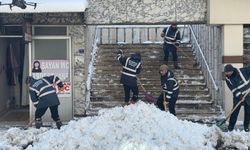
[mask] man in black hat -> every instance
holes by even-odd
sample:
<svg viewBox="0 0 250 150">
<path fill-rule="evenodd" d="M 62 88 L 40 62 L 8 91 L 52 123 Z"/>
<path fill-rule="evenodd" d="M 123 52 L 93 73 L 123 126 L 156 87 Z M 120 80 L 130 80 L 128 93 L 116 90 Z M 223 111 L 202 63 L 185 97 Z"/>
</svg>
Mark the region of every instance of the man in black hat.
<svg viewBox="0 0 250 150">
<path fill-rule="evenodd" d="M 164 28 L 162 32 L 161 31 L 161 36 L 164 40 L 163 48 L 164 54 L 164 60 L 167 65 L 168 63 L 169 52 L 171 52 L 173 57 L 174 65 L 175 69 L 180 69 L 180 67 L 178 65 L 177 46 L 178 48 L 180 44 L 180 33 L 177 27 L 177 25 L 176 23 L 172 23 L 171 26 Z"/>
<path fill-rule="evenodd" d="M 244 131 L 249 132 L 250 111 L 250 96 L 246 95 L 249 93 L 250 81 L 250 67 L 240 68 L 241 69 L 234 68 L 231 64 L 227 64 L 224 68 L 224 76 L 225 74 L 226 83 L 228 87 L 232 92 L 233 96 L 233 107 L 235 107 L 239 101 L 240 101 L 243 99 L 242 105 L 244 105 L 244 111 L 245 109 L 244 116 Z M 231 131 L 233 130 L 236 123 L 237 119 L 241 106 L 240 104 L 235 110 L 230 117 L 229 123 L 228 130 Z"/>
</svg>

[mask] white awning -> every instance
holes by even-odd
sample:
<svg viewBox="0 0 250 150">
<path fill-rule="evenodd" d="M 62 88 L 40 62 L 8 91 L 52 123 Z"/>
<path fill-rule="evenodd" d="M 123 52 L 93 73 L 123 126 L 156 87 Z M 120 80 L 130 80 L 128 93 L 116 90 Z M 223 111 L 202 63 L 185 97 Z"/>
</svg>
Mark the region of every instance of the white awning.
<svg viewBox="0 0 250 150">
<path fill-rule="evenodd" d="M 11 10 L 9 5 L 4 5 L 0 6 L 0 13 L 47 13 L 66 12 L 84 12 L 88 5 L 88 4 L 87 0 L 25 0 L 27 3 L 32 2 L 37 3 L 37 5 L 35 9 L 34 10 L 34 6 L 27 5 L 26 9 L 22 9 L 16 6 L 13 6 Z M 0 0 L 1 3 L 3 4 L 8 3 L 12 3 L 12 0 Z"/>
</svg>

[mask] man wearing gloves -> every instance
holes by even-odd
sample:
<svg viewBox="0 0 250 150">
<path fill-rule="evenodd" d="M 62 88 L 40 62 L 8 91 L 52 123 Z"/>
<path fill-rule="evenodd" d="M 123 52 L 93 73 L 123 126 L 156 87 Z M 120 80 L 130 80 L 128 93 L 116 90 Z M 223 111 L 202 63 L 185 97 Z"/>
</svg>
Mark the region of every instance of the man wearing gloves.
<svg viewBox="0 0 250 150">
<path fill-rule="evenodd" d="M 124 56 L 122 50 L 119 50 L 118 52 L 117 59 L 123 67 L 122 73 L 121 76 L 120 83 L 123 84 L 125 96 L 125 101 L 124 106 L 127 105 L 129 105 L 131 103 L 135 103 L 138 99 L 139 89 L 138 91 L 137 80 L 136 75 L 140 73 L 141 67 L 141 57 L 140 53 L 134 53 L 129 57 Z M 133 95 L 130 102 L 129 103 L 130 97 L 130 91 L 132 91 Z"/>
<path fill-rule="evenodd" d="M 160 66 L 159 72 L 161 76 L 160 78 L 161 82 L 162 92 L 160 96 L 159 96 L 156 105 L 157 103 L 158 108 L 162 110 L 166 110 L 166 104 L 168 104 L 169 112 L 174 115 L 176 115 L 175 110 L 175 105 L 178 97 L 179 91 L 179 85 L 177 80 L 176 80 L 172 71 L 168 69 L 168 66 L 164 64 Z"/>
<path fill-rule="evenodd" d="M 34 79 L 32 76 L 27 77 L 26 82 L 29 86 L 29 91 L 31 99 L 33 103 L 36 108 L 35 115 L 35 127 L 39 129 L 42 125 L 42 117 L 45 113 L 48 108 L 50 109 L 52 119 L 56 122 L 56 125 L 59 130 L 62 125 L 58 112 L 58 107 L 60 103 L 54 86 L 57 85 L 59 90 L 63 92 L 64 88 L 63 84 L 57 76 L 51 75 L 53 76 L 46 76 L 42 78 L 38 79 Z"/>
<path fill-rule="evenodd" d="M 169 52 L 171 52 L 173 57 L 174 65 L 175 69 L 180 69 L 180 67 L 178 65 L 177 46 L 178 48 L 180 44 L 180 33 L 178 29 L 177 30 L 177 25 L 176 23 L 172 23 L 171 26 L 164 28 L 162 32 L 161 31 L 161 36 L 164 40 L 163 48 L 164 54 L 164 61 L 165 61 L 167 65 L 168 63 Z"/>
<path fill-rule="evenodd" d="M 240 68 L 241 69 L 234 68 L 231 64 L 227 64 L 224 68 L 224 72 L 227 86 L 231 91 L 233 95 L 233 107 L 235 107 L 242 99 L 242 105 L 244 105 L 244 111 L 245 109 L 244 116 L 244 131 L 249 132 L 250 109 L 250 97 L 248 93 L 249 92 L 250 82 L 249 83 L 250 77 L 250 67 Z M 231 131 L 233 130 L 236 123 L 237 119 L 241 106 L 240 104 L 235 110 L 230 117 L 229 123 L 228 130 Z"/>
</svg>

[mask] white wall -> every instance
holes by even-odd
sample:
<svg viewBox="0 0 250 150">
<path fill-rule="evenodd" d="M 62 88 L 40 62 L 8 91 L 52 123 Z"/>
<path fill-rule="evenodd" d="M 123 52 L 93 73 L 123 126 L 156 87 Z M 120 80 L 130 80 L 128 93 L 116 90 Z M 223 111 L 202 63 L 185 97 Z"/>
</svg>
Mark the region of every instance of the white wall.
<svg viewBox="0 0 250 150">
<path fill-rule="evenodd" d="M 208 0 L 208 22 L 211 24 L 246 24 L 250 23 L 250 18 L 249 11 L 250 1 L 248 0 Z"/>
</svg>

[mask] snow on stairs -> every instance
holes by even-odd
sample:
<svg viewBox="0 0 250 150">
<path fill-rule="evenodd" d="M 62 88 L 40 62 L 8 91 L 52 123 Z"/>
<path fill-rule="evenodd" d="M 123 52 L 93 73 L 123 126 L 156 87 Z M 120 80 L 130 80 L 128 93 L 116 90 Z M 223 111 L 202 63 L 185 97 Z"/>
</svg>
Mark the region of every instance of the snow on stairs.
<svg viewBox="0 0 250 150">
<path fill-rule="evenodd" d="M 142 70 L 140 75 L 138 76 L 146 90 L 152 95 L 157 98 L 161 92 L 160 81 L 160 76 L 158 72 L 159 66 L 164 63 L 162 47 L 160 44 L 140 44 L 134 45 L 99 45 L 96 61 L 94 65 L 96 69 L 92 80 L 91 103 L 91 109 L 88 113 L 92 115 L 97 113 L 98 110 L 104 108 L 110 108 L 116 106 L 121 106 L 124 100 L 123 86 L 119 83 L 122 67 L 116 59 L 117 49 L 122 49 L 127 57 L 134 52 L 140 52 L 142 57 Z M 206 86 L 201 70 L 197 67 L 193 67 L 194 61 L 192 52 L 190 47 L 184 45 L 178 53 L 179 63 L 181 69 L 177 70 L 173 69 L 180 85 L 180 92 L 176 108 L 177 116 L 182 118 L 199 117 L 214 117 L 218 115 L 217 110 L 213 103 L 209 94 L 209 90 Z M 140 95 L 138 96 L 142 99 L 145 97 L 140 86 L 139 87 Z M 173 68 L 173 62 L 169 61 L 170 68 Z M 169 60 L 172 60 L 171 54 Z"/>
</svg>

